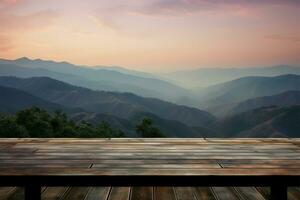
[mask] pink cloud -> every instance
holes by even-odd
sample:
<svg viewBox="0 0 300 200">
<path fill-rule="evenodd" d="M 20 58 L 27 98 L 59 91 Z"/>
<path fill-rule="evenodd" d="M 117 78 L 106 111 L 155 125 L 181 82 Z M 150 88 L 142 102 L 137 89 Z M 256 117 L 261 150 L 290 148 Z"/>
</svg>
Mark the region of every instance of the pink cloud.
<svg viewBox="0 0 300 200">
<path fill-rule="evenodd" d="M 0 13 L 0 31 L 9 30 L 13 30 L 28 29 L 32 30 L 33 29 L 38 29 L 42 28 L 51 24 L 55 18 L 57 18 L 59 14 L 55 12 L 47 10 L 45 10 L 25 15 L 21 15 L 10 13 Z"/>
<path fill-rule="evenodd" d="M 21 4 L 25 3 L 26 0 L 0 0 L 0 12 L 4 12 L 17 6 Z"/>
<path fill-rule="evenodd" d="M 0 0 L 0 4 L 16 4 L 24 0 Z"/>
<path fill-rule="evenodd" d="M 6 12 L 1 12 L 0 10 L 0 51 L 8 51 L 14 48 L 14 44 L 12 42 L 14 36 L 10 33 L 14 33 L 20 31 L 30 31 L 35 30 L 42 29 L 52 24 L 54 20 L 54 19 L 58 17 L 58 13 L 52 11 L 46 10 L 42 11 L 41 11 L 29 14 L 23 14 L 23 15 L 8 11 Z"/>
<path fill-rule="evenodd" d="M 265 37 L 266 39 L 275 40 L 279 40 L 293 42 L 300 42 L 300 38 L 299 36 L 285 35 L 275 34 L 271 34 L 273 35 L 266 35 Z"/>
<path fill-rule="evenodd" d="M 279 0 L 159 0 L 157 1 L 153 1 L 149 3 L 135 11 L 141 14 L 148 15 L 189 15 L 197 12 L 210 11 L 221 9 L 229 10 L 233 9 L 235 13 L 238 8 L 242 10 L 246 10 L 246 8 L 253 6 L 275 5 L 284 6 L 300 6 L 300 0 L 283 0 L 285 1 Z"/>
</svg>

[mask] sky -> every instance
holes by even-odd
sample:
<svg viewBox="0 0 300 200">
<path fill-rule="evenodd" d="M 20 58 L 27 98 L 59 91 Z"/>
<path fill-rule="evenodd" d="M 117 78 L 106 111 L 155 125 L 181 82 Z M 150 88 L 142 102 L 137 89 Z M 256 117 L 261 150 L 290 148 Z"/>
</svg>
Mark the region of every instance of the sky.
<svg viewBox="0 0 300 200">
<path fill-rule="evenodd" d="M 121 66 L 137 70 L 148 71 L 169 71 L 200 68 L 219 67 L 235 67 L 266 66 L 282 64 L 300 65 L 300 0 L 109 0 L 0 0 L 0 58 L 13 59 L 25 56 L 33 59 L 40 58 L 49 60 L 66 61 L 78 64 L 92 65 Z"/>
</svg>

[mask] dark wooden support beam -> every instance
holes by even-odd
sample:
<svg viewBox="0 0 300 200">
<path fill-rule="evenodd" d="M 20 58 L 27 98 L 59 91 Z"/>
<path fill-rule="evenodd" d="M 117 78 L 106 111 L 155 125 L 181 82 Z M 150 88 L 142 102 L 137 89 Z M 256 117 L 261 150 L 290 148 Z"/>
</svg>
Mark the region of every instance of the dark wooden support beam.
<svg viewBox="0 0 300 200">
<path fill-rule="evenodd" d="M 26 185 L 25 188 L 25 200 L 41 200 L 41 187 L 38 185 Z"/>
<path fill-rule="evenodd" d="M 287 200 L 287 186 L 271 186 L 271 191 L 270 200 Z"/>
</svg>

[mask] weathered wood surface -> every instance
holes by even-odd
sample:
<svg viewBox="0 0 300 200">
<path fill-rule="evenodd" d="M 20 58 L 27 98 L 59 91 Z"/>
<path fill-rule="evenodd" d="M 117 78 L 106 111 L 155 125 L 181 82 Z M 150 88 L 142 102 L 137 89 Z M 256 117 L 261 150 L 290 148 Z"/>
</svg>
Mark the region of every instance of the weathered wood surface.
<svg viewBox="0 0 300 200">
<path fill-rule="evenodd" d="M 0 139 L 0 176 L 33 175 L 82 175 L 117 176 L 122 175 L 137 176 L 141 175 L 162 176 L 224 176 L 228 175 L 232 176 L 273 175 L 300 176 L 300 139 L 91 139 L 87 140 L 83 139 Z"/>
<path fill-rule="evenodd" d="M 268 200 L 269 196 L 269 192 L 267 188 L 263 188 L 257 189 L 253 187 L 236 187 L 232 188 L 224 187 L 219 188 L 217 187 L 212 188 L 204 187 L 189 187 L 185 188 L 179 187 L 148 187 L 144 188 L 136 187 L 138 188 L 122 187 L 96 187 L 90 188 L 84 187 L 80 188 L 76 187 L 47 187 L 42 192 L 42 200 L 64 200 L 68 199 L 77 200 L 132 200 L 136 199 L 141 200 L 213 200 Z M 24 200 L 24 191 L 20 188 L 7 187 L 5 188 L 0 188 L 0 200 Z M 288 189 L 288 200 L 300 200 L 300 188 L 293 187 Z"/>
</svg>

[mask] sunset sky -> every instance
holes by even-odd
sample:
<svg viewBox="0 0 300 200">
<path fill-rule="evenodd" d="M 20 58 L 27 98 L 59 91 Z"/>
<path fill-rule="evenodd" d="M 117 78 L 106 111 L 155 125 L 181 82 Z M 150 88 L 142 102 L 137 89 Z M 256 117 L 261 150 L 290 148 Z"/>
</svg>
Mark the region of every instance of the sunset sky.
<svg viewBox="0 0 300 200">
<path fill-rule="evenodd" d="M 33 59 L 38 58 L 72 62 L 77 64 L 98 65 L 118 65 L 133 69 L 148 71 L 167 71 L 189 69 L 205 67 L 231 67 L 266 66 L 280 64 L 300 64 L 300 0 L 109 0 L 0 0 L 0 57 L 10 59 L 25 56 Z"/>
</svg>

